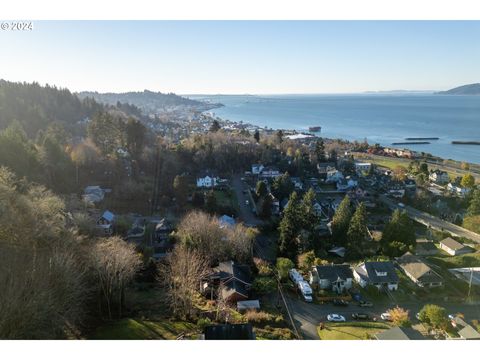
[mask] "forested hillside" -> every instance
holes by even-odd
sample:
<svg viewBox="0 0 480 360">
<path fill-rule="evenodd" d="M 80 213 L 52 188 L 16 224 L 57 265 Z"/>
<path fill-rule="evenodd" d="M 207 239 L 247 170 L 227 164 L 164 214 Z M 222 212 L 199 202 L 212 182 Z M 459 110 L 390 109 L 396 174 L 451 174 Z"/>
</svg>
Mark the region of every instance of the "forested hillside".
<svg viewBox="0 0 480 360">
<path fill-rule="evenodd" d="M 189 106 L 200 106 L 205 104 L 201 102 L 176 95 L 177 94 L 169 93 L 154 92 L 146 90 L 142 92 L 110 93 L 86 92 L 82 92 L 78 93 L 78 96 L 83 99 L 88 98 L 92 98 L 101 103 L 112 105 L 117 105 L 118 102 L 126 104 L 132 104 L 141 109 L 146 113 L 154 113 L 160 109 L 182 105 Z"/>
<path fill-rule="evenodd" d="M 76 125 L 79 121 L 92 116 L 97 112 L 104 110 L 104 106 L 89 98 L 81 100 L 67 89 L 62 89 L 46 85 L 45 87 L 41 86 L 37 83 L 18 83 L 0 80 L 0 129 L 4 129 L 10 125 L 13 120 L 17 120 L 21 125 L 29 137 L 35 137 L 38 131 L 42 129 L 46 129 L 48 125 L 54 122 L 61 124 L 70 131 L 76 130 Z"/>
</svg>

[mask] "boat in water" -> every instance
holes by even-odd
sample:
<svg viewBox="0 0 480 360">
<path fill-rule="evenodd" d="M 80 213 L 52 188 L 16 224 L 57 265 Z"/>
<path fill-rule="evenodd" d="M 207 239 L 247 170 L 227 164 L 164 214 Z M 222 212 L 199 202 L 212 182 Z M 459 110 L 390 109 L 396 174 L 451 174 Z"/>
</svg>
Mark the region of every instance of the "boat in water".
<svg viewBox="0 0 480 360">
<path fill-rule="evenodd" d="M 310 128 L 309 126 L 309 131 L 312 132 L 320 132 L 321 130 L 321 126 L 311 126 Z"/>
</svg>

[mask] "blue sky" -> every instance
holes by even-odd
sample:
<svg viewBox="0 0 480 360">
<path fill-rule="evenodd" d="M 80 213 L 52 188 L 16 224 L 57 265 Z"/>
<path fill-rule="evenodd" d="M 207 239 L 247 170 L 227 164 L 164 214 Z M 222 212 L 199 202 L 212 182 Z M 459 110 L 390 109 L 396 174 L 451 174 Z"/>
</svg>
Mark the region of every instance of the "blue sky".
<svg viewBox="0 0 480 360">
<path fill-rule="evenodd" d="M 423 22 L 405 21 L 260 21 L 165 21 L 149 22 L 139 21 L 117 22 L 70 21 L 48 22 L 34 22 L 34 30 L 30 32 L 0 31 L 0 78 L 15 81 L 36 81 L 69 88 L 74 91 L 88 90 L 109 91 L 149 90 L 187 94 L 202 93 L 214 94 L 331 93 L 346 93 L 379 90 L 405 89 L 414 90 L 441 90 L 468 83 L 480 82 L 480 21 L 427 21 Z"/>
</svg>

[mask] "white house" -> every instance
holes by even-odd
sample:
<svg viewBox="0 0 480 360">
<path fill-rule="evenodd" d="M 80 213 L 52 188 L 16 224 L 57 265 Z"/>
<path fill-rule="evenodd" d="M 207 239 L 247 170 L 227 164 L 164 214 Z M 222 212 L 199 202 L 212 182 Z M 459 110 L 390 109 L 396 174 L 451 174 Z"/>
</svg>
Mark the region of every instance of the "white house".
<svg viewBox="0 0 480 360">
<path fill-rule="evenodd" d="M 196 180 L 196 184 L 198 188 L 211 188 L 217 186 L 219 181 L 219 178 L 217 177 L 206 175 L 207 176 L 197 178 Z"/>
<path fill-rule="evenodd" d="M 432 171 L 429 175 L 429 180 L 437 184 L 445 184 L 449 182 L 449 177 L 447 172 L 443 171 L 437 169 L 437 170 Z"/>
<path fill-rule="evenodd" d="M 251 167 L 251 171 L 253 175 L 259 175 L 262 171 L 264 168 L 265 167 L 261 164 L 253 164 Z"/>
<path fill-rule="evenodd" d="M 440 248 L 449 254 L 449 255 L 454 256 L 467 253 L 472 251 L 473 250 L 469 247 L 464 245 L 455 240 L 450 237 L 448 237 L 444 239 L 439 243 Z"/>
<path fill-rule="evenodd" d="M 113 233 L 113 228 L 115 219 L 115 215 L 111 212 L 107 210 L 106 210 L 98 220 L 97 219 L 96 226 L 97 228 L 102 231 L 102 235 L 112 235 Z"/>
<path fill-rule="evenodd" d="M 398 288 L 399 279 L 396 273 L 395 268 L 392 262 L 388 261 L 384 262 L 365 262 L 354 268 L 353 273 L 355 279 L 361 287 L 366 287 L 367 285 L 371 285 L 375 286 L 379 289 L 387 289 L 391 291 L 399 289 Z"/>
<path fill-rule="evenodd" d="M 335 170 L 331 170 L 327 171 L 326 180 L 327 183 L 336 183 L 339 181 L 344 179 L 343 173 L 341 171 L 334 169 Z"/>
<path fill-rule="evenodd" d="M 469 194 L 470 190 L 471 189 L 466 188 L 453 184 L 450 181 L 447 186 L 447 190 L 456 195 L 460 197 L 463 197 Z"/>
<path fill-rule="evenodd" d="M 281 175 L 280 171 L 275 167 L 264 167 L 260 173 L 260 177 L 265 178 L 273 178 L 280 177 Z"/>
<path fill-rule="evenodd" d="M 369 171 L 371 167 L 371 163 L 367 162 L 355 162 L 355 169 L 357 173 L 369 172 L 367 171 Z"/>
</svg>

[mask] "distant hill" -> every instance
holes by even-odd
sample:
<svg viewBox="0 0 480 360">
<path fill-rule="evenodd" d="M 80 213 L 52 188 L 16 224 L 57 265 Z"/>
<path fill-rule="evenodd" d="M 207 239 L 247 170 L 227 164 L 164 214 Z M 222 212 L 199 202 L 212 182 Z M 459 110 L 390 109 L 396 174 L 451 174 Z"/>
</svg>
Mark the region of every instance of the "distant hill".
<svg viewBox="0 0 480 360">
<path fill-rule="evenodd" d="M 87 99 L 81 100 L 67 89 L 47 85 L 43 87 L 37 83 L 28 83 L 12 82 L 4 80 L 0 80 L 0 130 L 5 128 L 10 125 L 13 120 L 18 120 L 21 124 L 26 132 L 30 137 L 34 137 L 38 131 L 46 129 L 53 121 L 62 124 L 67 130 L 73 130 L 78 122 L 88 117 L 90 117 L 97 112 L 106 110 L 104 106 L 91 99 Z"/>
<path fill-rule="evenodd" d="M 445 91 L 438 92 L 435 94 L 446 95 L 480 95 L 480 83 L 473 83 L 475 84 L 470 84 L 461 86 Z"/>
<path fill-rule="evenodd" d="M 129 104 L 134 105 L 146 113 L 155 113 L 170 108 L 183 105 L 186 106 L 204 106 L 206 103 L 199 101 L 190 99 L 171 93 L 151 92 L 153 91 L 145 90 L 142 92 L 110 93 L 87 92 L 87 91 L 78 93 L 78 96 L 83 99 L 88 97 L 102 103 L 117 106 L 118 102 L 125 104 Z"/>
</svg>

